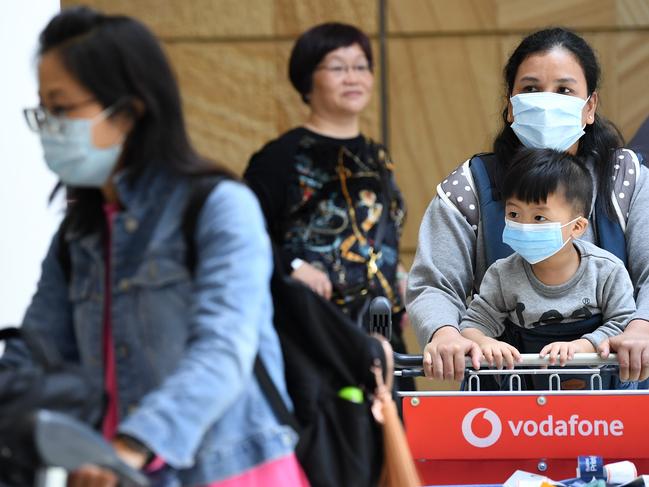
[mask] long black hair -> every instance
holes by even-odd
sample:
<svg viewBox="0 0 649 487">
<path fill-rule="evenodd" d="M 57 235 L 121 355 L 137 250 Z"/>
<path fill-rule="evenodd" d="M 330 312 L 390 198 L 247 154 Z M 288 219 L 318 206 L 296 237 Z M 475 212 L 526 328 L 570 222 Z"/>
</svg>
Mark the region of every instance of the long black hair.
<svg viewBox="0 0 649 487">
<path fill-rule="evenodd" d="M 507 100 L 511 97 L 517 72 L 522 62 L 531 55 L 547 52 L 555 48 L 562 48 L 573 54 L 582 68 L 585 76 L 589 97 L 598 88 L 601 71 L 594 50 L 584 39 L 575 33 L 564 28 L 551 28 L 536 32 L 524 38 L 511 55 L 504 69 Z M 594 160 L 598 183 L 597 194 L 610 216 L 614 214 L 610 196 L 612 188 L 612 151 L 624 145 L 624 140 L 618 129 L 608 120 L 595 113 L 594 123 L 586 126 L 585 133 L 579 141 L 577 155 L 583 159 L 591 156 Z M 503 127 L 493 143 L 493 149 L 501 164 L 499 168 L 500 174 L 496 175 L 495 181 L 500 184 L 506 167 L 522 144 L 514 133 L 508 120 L 508 105 L 502 111 Z"/>
<path fill-rule="evenodd" d="M 126 16 L 106 15 L 86 7 L 73 7 L 62 11 L 51 20 L 42 32 L 39 39 L 39 56 L 55 51 L 70 74 L 92 93 L 103 107 L 116 107 L 115 113 L 126 114 L 134 120 L 133 126 L 125 141 L 120 163 L 130 183 L 134 182 L 152 165 L 179 175 L 195 175 L 225 171 L 198 155 L 191 145 L 185 126 L 178 86 L 169 63 L 157 39 L 143 24 Z M 84 233 L 96 230 L 103 221 L 102 206 L 103 198 L 99 189 L 67 187 L 68 207 L 66 217 L 69 227 Z"/>
</svg>

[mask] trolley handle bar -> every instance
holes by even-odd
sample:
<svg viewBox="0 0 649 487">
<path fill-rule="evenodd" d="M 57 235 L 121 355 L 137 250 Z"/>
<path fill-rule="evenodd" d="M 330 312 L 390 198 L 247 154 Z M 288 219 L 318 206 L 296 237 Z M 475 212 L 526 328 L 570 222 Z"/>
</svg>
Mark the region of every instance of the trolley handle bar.
<svg viewBox="0 0 649 487">
<path fill-rule="evenodd" d="M 618 365 L 616 354 L 611 354 L 605 359 L 601 358 L 598 353 L 577 353 L 572 360 L 568 361 L 566 365 L 573 366 L 593 366 Z M 423 355 L 413 355 L 397 353 L 395 351 L 394 356 L 395 368 L 422 367 Z M 522 361 L 515 366 L 545 366 L 549 365 L 549 360 L 548 356 L 542 358 L 537 354 L 521 354 Z M 468 356 L 465 360 L 465 367 L 472 368 L 471 360 Z M 490 367 L 487 361 L 481 359 L 480 367 Z"/>
</svg>

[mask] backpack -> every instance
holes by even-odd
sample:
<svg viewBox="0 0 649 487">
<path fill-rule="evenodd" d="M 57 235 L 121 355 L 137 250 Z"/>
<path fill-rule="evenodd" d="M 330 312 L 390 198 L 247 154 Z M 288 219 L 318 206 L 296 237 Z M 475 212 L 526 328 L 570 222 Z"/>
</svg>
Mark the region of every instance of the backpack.
<svg viewBox="0 0 649 487">
<path fill-rule="evenodd" d="M 271 282 L 271 289 L 275 313 L 273 319 L 280 341 L 284 359 L 287 388 L 293 404 L 293 412 L 289 410 L 269 375 L 259 355 L 255 358 L 254 373 L 279 422 L 292 427 L 299 434 L 296 455 L 312 487 L 344 486 L 355 487 L 368 487 L 377 485 L 383 463 L 383 442 L 382 429 L 372 414 L 370 397 L 376 386 L 376 379 L 370 368 L 378 362 L 385 371 L 385 357 L 382 345 L 360 329 L 336 307 L 297 281 L 284 274 L 276 251 L 274 251 L 275 264 Z M 186 265 L 192 275 L 197 263 L 197 252 L 194 238 L 201 209 L 211 192 L 226 177 L 221 175 L 194 177 L 191 182 L 190 195 L 183 215 L 181 228 L 186 244 Z M 64 231 L 60 230 L 59 258 L 66 278 L 70 279 L 71 265 L 68 245 L 63 237 Z M 353 401 L 338 392 L 350 386 L 363 390 L 362 398 L 354 397 Z"/>
</svg>

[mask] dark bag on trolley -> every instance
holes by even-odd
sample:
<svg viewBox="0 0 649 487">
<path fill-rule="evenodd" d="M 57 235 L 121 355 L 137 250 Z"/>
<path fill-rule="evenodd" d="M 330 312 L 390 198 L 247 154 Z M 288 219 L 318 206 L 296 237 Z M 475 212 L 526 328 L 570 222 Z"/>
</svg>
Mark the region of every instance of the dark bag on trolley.
<svg viewBox="0 0 649 487">
<path fill-rule="evenodd" d="M 45 409 L 64 413 L 92 426 L 98 425 L 103 413 L 104 401 L 102 384 L 94 381 L 86 374 L 80 366 L 64 363 L 55 349 L 37 337 L 28 335 L 16 328 L 0 329 L 0 341 L 19 340 L 15 345 L 24 349 L 31 357 L 31 361 L 26 365 L 13 366 L 0 361 L 0 485 L 23 486 L 34 485 L 34 472 L 41 463 L 31 436 L 35 411 Z"/>
<path fill-rule="evenodd" d="M 283 273 L 281 264 L 275 252 L 275 266 L 271 286 L 275 313 L 274 324 L 281 342 L 285 365 L 285 373 L 288 390 L 294 409 L 289 411 L 258 356 L 254 368 L 255 374 L 279 421 L 293 427 L 299 435 L 296 455 L 313 487 L 345 486 L 350 487 L 369 487 L 377 485 L 383 463 L 383 441 L 381 425 L 375 421 L 371 410 L 372 396 L 376 388 L 376 378 L 371 369 L 377 362 L 385 372 L 385 354 L 379 341 L 365 333 L 337 308 L 302 284 Z M 196 262 L 194 238 L 198 216 L 207 197 L 222 177 L 196 179 L 183 220 L 183 228 L 188 249 L 187 266 L 192 271 Z M 350 385 L 357 394 L 352 399 L 339 392 Z"/>
<path fill-rule="evenodd" d="M 358 328 L 351 320 L 334 306 L 297 281 L 281 274 L 280 266 L 276 265 L 272 283 L 273 300 L 275 309 L 274 323 L 280 338 L 285 362 L 287 386 L 295 409 L 291 414 L 269 380 L 261 380 L 261 385 L 281 422 L 294 426 L 300 437 L 296 454 L 312 486 L 335 486 L 366 487 L 377 485 L 383 462 L 383 439 L 381 426 L 374 419 L 371 409 L 371 397 L 376 387 L 376 379 L 371 370 L 373 364 L 378 360 L 383 371 L 385 358 L 381 344 Z M 348 386 L 359 388 L 364 394 L 355 402 L 340 396 L 339 392 Z"/>
</svg>

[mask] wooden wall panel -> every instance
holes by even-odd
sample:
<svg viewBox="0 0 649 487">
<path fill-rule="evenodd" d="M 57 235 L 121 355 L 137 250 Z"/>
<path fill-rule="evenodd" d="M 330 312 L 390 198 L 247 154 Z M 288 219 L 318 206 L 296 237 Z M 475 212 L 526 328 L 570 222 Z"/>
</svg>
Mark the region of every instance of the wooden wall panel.
<svg viewBox="0 0 649 487">
<path fill-rule="evenodd" d="M 297 36 L 303 31 L 316 24 L 329 21 L 336 21 L 354 24 L 371 35 L 376 33 L 378 17 L 376 0 L 273 0 L 275 12 L 275 34 L 280 35 Z"/>
<path fill-rule="evenodd" d="M 89 5 L 110 13 L 120 13 L 137 17 L 144 20 L 157 34 L 167 40 L 178 38 L 198 38 L 218 40 L 228 38 L 293 37 L 315 24 L 333 20 L 355 24 L 370 34 L 375 34 L 377 29 L 377 5 L 376 0 L 177 0 L 62 0 L 62 6 L 81 4 Z"/>
<path fill-rule="evenodd" d="M 388 29 L 391 34 L 432 34 L 436 35 L 456 31 L 472 31 L 493 30 L 497 27 L 496 4 L 497 0 L 399 0 L 388 2 Z"/>
<path fill-rule="evenodd" d="M 538 2 L 515 0 L 497 0 L 498 21 L 498 27 L 502 29 L 513 29 L 534 30 L 550 25 L 559 25 L 566 26 L 576 29 L 580 29 L 615 25 L 616 17 L 615 0 L 566 0 Z"/>
<path fill-rule="evenodd" d="M 274 2 L 266 0 L 100 0 L 61 0 L 62 7 L 79 4 L 88 5 L 109 13 L 130 15 L 142 20 L 160 36 L 166 39 L 183 37 L 230 37 L 271 36 L 275 34 L 274 23 Z"/>
<path fill-rule="evenodd" d="M 460 37 L 451 38 L 394 40 L 390 42 L 390 87 L 392 151 L 398 166 L 398 180 L 406 195 L 409 208 L 408 220 L 402 245 L 407 252 L 415 247 L 419 223 L 424 211 L 435 192 L 436 185 L 453 169 L 473 154 L 488 149 L 494 132 L 497 127 L 501 108 L 499 73 L 500 59 L 500 47 L 497 37 Z"/>
<path fill-rule="evenodd" d="M 616 0 L 617 24 L 621 26 L 636 27 L 645 27 L 649 26 L 649 2 L 646 0 Z"/>
<path fill-rule="evenodd" d="M 608 84 L 617 86 L 615 104 L 617 108 L 616 115 L 612 117 L 627 139 L 631 138 L 649 114 L 649 31 L 621 33 L 615 36 L 615 62 L 607 63 L 608 73 Z"/>
<path fill-rule="evenodd" d="M 217 159 L 238 173 L 242 171 L 252 147 L 257 147 L 264 141 L 274 136 L 276 129 L 275 96 L 282 87 L 277 81 L 274 59 L 274 45 L 265 43 L 237 43 L 233 44 L 172 44 L 165 46 L 179 78 L 188 125 L 193 141 L 202 154 Z"/>
<path fill-rule="evenodd" d="M 645 0 L 548 0 L 541 2 L 534 2 L 527 0 L 399 0 L 389 2 L 389 32 L 393 34 L 422 35 L 436 36 L 457 32 L 465 34 L 491 32 L 505 34 L 513 31 L 525 32 L 551 25 L 560 25 L 579 30 L 590 29 L 607 30 L 628 27 L 649 27 L 649 2 Z"/>
</svg>

